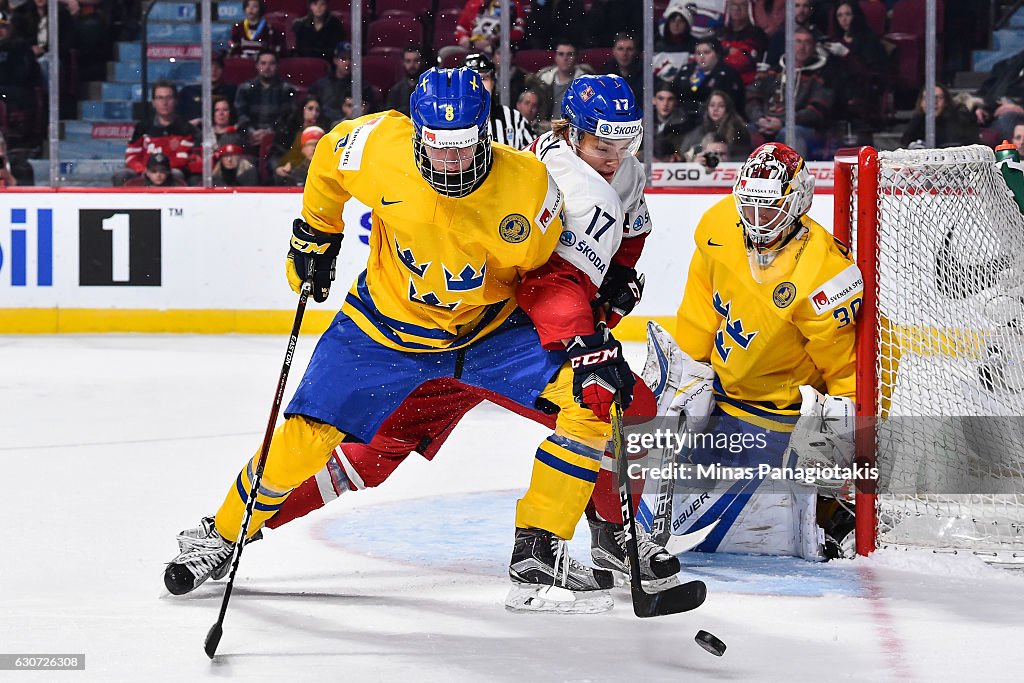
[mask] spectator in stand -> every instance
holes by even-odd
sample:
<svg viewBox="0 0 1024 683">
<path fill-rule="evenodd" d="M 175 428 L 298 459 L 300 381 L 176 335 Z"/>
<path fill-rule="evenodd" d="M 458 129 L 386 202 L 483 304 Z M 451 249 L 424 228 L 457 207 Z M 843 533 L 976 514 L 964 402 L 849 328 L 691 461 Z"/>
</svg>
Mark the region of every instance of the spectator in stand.
<svg viewBox="0 0 1024 683">
<path fill-rule="evenodd" d="M 315 82 L 309 89 L 309 93 L 317 96 L 320 101 L 324 115 L 335 124 L 341 120 L 349 118 L 351 110 L 351 102 L 349 114 L 342 113 L 343 105 L 346 98 L 352 96 L 351 57 L 351 47 L 349 42 L 343 41 L 336 45 L 334 53 L 334 70 L 326 76 Z M 364 77 L 363 88 L 364 114 L 374 110 L 375 101 L 372 89 Z"/>
<path fill-rule="evenodd" d="M 321 58 L 328 62 L 332 60 L 334 47 L 344 39 L 344 28 L 341 22 L 337 17 L 330 13 L 327 0 L 308 0 L 309 12 L 294 22 L 292 28 L 295 39 L 294 55 L 298 57 Z"/>
<path fill-rule="evenodd" d="M 201 126 L 202 91 L 202 84 L 191 84 L 183 87 L 179 93 L 179 109 L 182 117 L 196 127 Z M 222 55 L 214 55 L 211 64 L 211 89 L 212 101 L 216 102 L 216 97 L 220 96 L 232 102 L 234 101 L 237 89 L 235 85 L 226 83 L 222 79 L 223 75 L 224 59 Z"/>
<path fill-rule="evenodd" d="M 1024 49 L 1014 55 L 996 63 L 991 72 L 977 92 L 974 111 L 977 123 L 981 126 L 988 126 L 985 130 L 993 144 L 1011 137 L 1015 125 L 1024 121 Z"/>
<path fill-rule="evenodd" d="M 260 184 L 257 168 L 244 154 L 244 148 L 239 144 L 228 142 L 217 149 L 214 160 L 215 164 L 212 171 L 212 186 L 218 187 L 258 186 Z"/>
<path fill-rule="evenodd" d="M 527 88 L 522 91 L 517 99 L 516 109 L 526 122 L 531 134 L 535 136 L 539 135 L 542 130 L 545 130 L 543 121 L 540 114 L 541 98 L 539 94 L 533 89 Z M 548 120 L 546 130 L 550 130 L 550 122 Z"/>
<path fill-rule="evenodd" d="M 423 61 L 420 49 L 414 46 L 410 46 L 404 49 L 402 60 L 404 75 L 389 89 L 386 99 L 385 109 L 394 109 L 408 116 L 410 115 L 410 108 L 409 103 L 411 94 L 416 85 L 423 70 Z"/>
<path fill-rule="evenodd" d="M 139 176 L 128 180 L 124 183 L 124 187 L 186 187 L 186 182 L 172 172 L 171 163 L 165 154 L 158 152 L 150 155 L 147 160 L 143 173 Z"/>
<path fill-rule="evenodd" d="M 615 35 L 613 46 L 613 58 L 603 66 L 601 73 L 618 75 L 625 79 L 633 92 L 635 99 L 640 102 L 643 98 L 643 64 L 637 53 L 636 42 L 630 34 L 620 32 Z"/>
<path fill-rule="evenodd" d="M 815 0 L 793 0 L 794 4 L 793 8 L 796 27 L 810 30 L 818 42 L 824 41 L 828 31 L 819 27 L 823 24 L 815 23 Z M 779 64 L 780 58 L 785 54 L 786 42 L 784 29 L 776 32 L 769 42 L 766 59 L 766 63 L 772 68 Z"/>
<path fill-rule="evenodd" d="M 679 147 L 687 153 L 701 144 L 701 140 L 709 133 L 715 133 L 730 146 L 730 158 L 745 159 L 754 148 L 747 124 L 738 113 L 730 96 L 722 91 L 715 89 L 708 98 L 701 124 L 686 135 Z"/>
<path fill-rule="evenodd" d="M 1014 126 L 1012 138 L 1011 140 L 1023 160 L 1024 158 L 1024 123 L 1019 123 Z"/>
<path fill-rule="evenodd" d="M 501 104 L 498 95 L 495 91 L 495 64 L 484 53 L 472 53 L 465 58 L 463 65 L 477 72 L 480 76 L 483 86 L 491 96 L 488 127 L 491 137 L 494 142 L 511 146 L 517 149 L 524 149 L 537 137 L 531 130 L 528 123 L 517 109 Z"/>
<path fill-rule="evenodd" d="M 288 117 L 297 94 L 297 87 L 280 78 L 277 73 L 278 56 L 273 48 L 265 47 L 260 49 L 256 62 L 257 76 L 239 86 L 236 95 L 235 106 L 238 116 L 238 125 L 244 132 L 250 145 L 258 149 L 264 142 L 266 138 L 273 138 L 278 129 Z"/>
<path fill-rule="evenodd" d="M 153 84 L 151 92 L 151 102 L 154 114 L 152 119 L 139 121 L 136 125 L 126 149 L 125 160 L 127 169 L 114 175 L 114 185 L 121 185 L 131 178 L 137 178 L 145 172 L 150 155 L 160 154 L 166 159 L 175 177 L 185 183 L 190 175 L 201 171 L 201 160 L 199 153 L 198 130 L 177 114 L 177 90 L 174 84 L 163 79 Z"/>
<path fill-rule="evenodd" d="M 643 36 L 643 3 L 636 0 L 594 0 L 587 12 L 587 23 L 591 39 L 590 45 L 594 47 L 613 47 L 621 34 L 626 34 L 632 36 Z M 639 101 L 641 94 L 634 89 L 634 94 Z"/>
<path fill-rule="evenodd" d="M 237 125 L 237 118 L 232 101 L 223 96 L 218 95 L 213 97 L 212 125 L 217 144 L 219 145 L 223 144 L 223 138 L 229 135 L 241 138 Z"/>
<path fill-rule="evenodd" d="M 526 84 L 540 96 L 540 117 L 549 122 L 554 114 L 560 112 L 562 99 L 571 81 L 580 75 L 593 74 L 593 70 L 590 66 L 577 64 L 576 60 L 578 53 L 577 46 L 567 39 L 559 39 L 555 48 L 553 65 L 544 68 L 526 79 Z"/>
<path fill-rule="evenodd" d="M 680 108 L 687 118 L 689 128 L 695 127 L 702 116 L 708 99 L 715 89 L 727 93 L 739 109 L 743 107 L 745 100 L 744 87 L 740 76 L 736 71 L 721 60 L 723 49 L 720 42 L 712 36 L 698 38 L 695 49 L 695 61 L 681 70 L 672 84 L 679 99 Z"/>
<path fill-rule="evenodd" d="M 307 94 L 300 106 L 278 130 L 271 154 L 271 163 L 275 168 L 287 163 L 297 166 L 302 160 L 303 132 L 314 126 L 327 131 L 331 128 L 331 120 L 322 114 L 321 104 L 316 95 Z"/>
<path fill-rule="evenodd" d="M 686 115 L 678 109 L 678 102 L 677 95 L 669 84 L 663 82 L 656 87 L 653 99 L 654 117 L 654 136 L 672 139 L 674 146 L 678 149 L 683 137 L 692 124 L 688 125 Z"/>
<path fill-rule="evenodd" d="M 751 23 L 749 0 L 727 0 L 725 28 L 720 39 L 724 50 L 723 61 L 739 73 L 745 86 L 753 82 L 757 69 L 758 63 L 764 60 L 768 41 L 765 31 Z"/>
<path fill-rule="evenodd" d="M 41 86 L 40 70 L 28 42 L 14 35 L 8 13 L 0 10 L 0 96 L 6 104 L 9 120 L 9 133 L 15 145 L 29 147 L 39 144 L 36 120 L 44 113 L 37 111 L 36 88 Z"/>
<path fill-rule="evenodd" d="M 888 58 L 879 38 L 870 28 L 858 3 L 846 1 L 835 5 L 833 19 L 834 31 L 824 46 L 837 64 L 827 81 L 834 86 L 836 93 L 836 114 L 842 118 L 868 120 L 876 118 L 880 103 L 882 85 L 880 79 L 887 66 Z"/>
<path fill-rule="evenodd" d="M 935 103 L 935 147 L 939 148 L 963 145 L 979 143 L 979 133 L 976 120 L 969 111 L 955 102 L 951 97 L 948 89 L 943 84 L 937 84 L 934 91 Z M 925 129 L 925 99 L 926 91 L 923 87 L 918 98 L 914 114 L 901 135 L 901 146 L 913 148 L 924 147 Z"/>
<path fill-rule="evenodd" d="M 705 167 L 705 173 L 710 173 L 722 162 L 731 161 L 729 144 L 716 132 L 711 132 L 702 137 L 699 144 L 684 154 L 685 160 L 692 163 L 698 163 Z"/>
<path fill-rule="evenodd" d="M 794 147 L 805 159 L 816 160 L 821 159 L 823 135 L 831 122 L 834 94 L 823 78 L 822 71 L 826 63 L 825 57 L 818 53 L 815 35 L 807 28 L 798 28 L 794 34 L 795 48 L 796 91 L 795 100 L 795 125 L 796 143 Z M 777 69 L 761 72 L 747 90 L 746 113 L 752 129 L 761 134 L 766 141 L 781 141 L 785 139 L 783 127 L 785 108 L 784 68 L 780 65 Z"/>
<path fill-rule="evenodd" d="M 556 48 L 558 40 L 566 40 L 575 45 L 590 45 L 591 41 L 586 25 L 586 8 L 583 0 L 538 0 L 533 3 L 526 20 L 525 47 L 532 49 L 548 50 Z"/>
<path fill-rule="evenodd" d="M 6 140 L 0 131 L 0 188 L 18 186 L 34 186 L 34 172 L 30 164 L 21 157 L 12 157 L 8 150 Z"/>
<path fill-rule="evenodd" d="M 301 159 L 294 164 L 286 163 L 275 169 L 274 178 L 275 184 L 283 186 L 304 186 L 308 174 L 309 166 L 318 142 L 325 134 L 324 129 L 312 125 L 301 132 Z"/>
<path fill-rule="evenodd" d="M 786 7 L 786 0 L 751 0 L 751 15 L 754 24 L 762 29 L 771 40 L 777 32 L 784 31 L 784 27 Z"/>
<path fill-rule="evenodd" d="M 229 56 L 243 57 L 257 59 L 261 51 L 266 48 L 270 49 L 277 57 L 284 53 L 285 45 L 284 36 L 271 25 L 265 18 L 265 5 L 264 0 L 244 0 L 243 10 L 246 18 L 233 26 L 230 37 Z"/>
<path fill-rule="evenodd" d="M 468 50 L 479 52 L 492 56 L 496 50 L 499 40 L 501 1 L 497 0 L 467 0 L 457 22 L 455 33 L 455 40 L 458 46 Z M 523 13 L 520 0 L 513 0 L 513 14 L 510 18 L 510 46 L 515 46 L 523 40 L 525 34 Z"/>
<path fill-rule="evenodd" d="M 655 53 L 653 64 L 655 77 L 670 83 L 685 65 L 690 62 L 696 45 L 696 39 L 691 32 L 693 17 L 692 12 L 686 0 L 671 0 L 666 9 L 657 31 L 654 47 Z"/>
<path fill-rule="evenodd" d="M 672 139 L 665 137 L 655 137 L 654 139 L 652 152 L 654 161 L 661 163 L 674 163 L 682 161 L 682 158 Z"/>
<path fill-rule="evenodd" d="M 28 0 L 13 10 L 11 17 L 15 35 L 28 43 L 39 64 L 44 82 L 48 80 L 50 72 L 49 53 L 48 0 Z M 69 4 L 58 4 L 58 22 L 60 61 L 66 64 L 74 45 L 73 20 Z M 76 14 L 79 8 L 76 0 L 73 6 Z"/>
</svg>

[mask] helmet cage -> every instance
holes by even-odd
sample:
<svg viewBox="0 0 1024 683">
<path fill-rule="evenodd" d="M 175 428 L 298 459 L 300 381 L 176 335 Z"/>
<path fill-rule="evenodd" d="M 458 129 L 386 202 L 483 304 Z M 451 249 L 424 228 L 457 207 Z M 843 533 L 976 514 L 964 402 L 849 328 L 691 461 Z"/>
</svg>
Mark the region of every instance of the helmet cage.
<svg viewBox="0 0 1024 683">
<path fill-rule="evenodd" d="M 461 198 L 467 196 L 480 187 L 488 175 L 492 165 L 493 153 L 489 134 L 477 140 L 472 161 L 466 170 L 449 171 L 435 169 L 426 149 L 427 145 L 423 135 L 417 134 L 413 136 L 414 157 L 419 171 L 424 180 L 438 193 L 451 198 Z M 432 131 L 423 129 L 428 135 Z M 434 149 L 443 149 L 441 146 Z"/>
</svg>

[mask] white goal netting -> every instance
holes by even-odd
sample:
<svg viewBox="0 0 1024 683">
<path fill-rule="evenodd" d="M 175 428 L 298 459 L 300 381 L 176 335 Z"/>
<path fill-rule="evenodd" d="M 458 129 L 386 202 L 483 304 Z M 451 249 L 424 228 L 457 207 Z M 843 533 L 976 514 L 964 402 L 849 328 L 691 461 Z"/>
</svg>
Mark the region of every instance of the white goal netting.
<svg viewBox="0 0 1024 683">
<path fill-rule="evenodd" d="M 881 477 L 877 505 L 877 546 L 921 547 L 947 551 L 971 551 L 993 562 L 1024 562 L 1024 219 L 998 169 L 992 150 L 981 145 L 953 149 L 880 152 L 878 173 L 877 316 L 875 320 L 878 420 L 876 453 Z"/>
</svg>

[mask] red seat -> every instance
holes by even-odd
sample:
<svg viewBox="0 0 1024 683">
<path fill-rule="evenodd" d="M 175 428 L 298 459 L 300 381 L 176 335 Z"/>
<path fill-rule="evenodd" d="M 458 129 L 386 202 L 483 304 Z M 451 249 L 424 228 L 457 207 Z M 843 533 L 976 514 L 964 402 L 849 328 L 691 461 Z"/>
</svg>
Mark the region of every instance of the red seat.
<svg viewBox="0 0 1024 683">
<path fill-rule="evenodd" d="M 308 88 L 314 82 L 327 75 L 330 67 L 325 60 L 318 58 L 291 57 L 279 59 L 278 72 L 281 77 L 295 85 Z"/>
<path fill-rule="evenodd" d="M 378 19 L 385 16 L 391 11 L 400 11 L 405 12 L 417 17 L 425 17 L 431 13 L 433 4 L 432 0 L 376 0 L 376 10 Z"/>
<path fill-rule="evenodd" d="M 267 13 L 285 13 L 293 16 L 293 18 L 297 18 L 308 13 L 308 0 L 266 0 L 265 5 Z"/>
<path fill-rule="evenodd" d="M 466 3 L 465 0 L 438 0 L 437 5 L 437 11 L 440 12 L 449 10 L 453 10 L 460 13 Z"/>
<path fill-rule="evenodd" d="M 366 32 L 366 45 L 367 49 L 375 47 L 396 47 L 403 48 L 409 45 L 422 46 L 423 42 L 423 27 L 417 20 L 406 17 L 395 17 L 376 20 L 370 23 Z"/>
<path fill-rule="evenodd" d="M 255 61 L 249 58 L 237 57 L 227 57 L 224 61 L 224 66 L 222 74 L 222 80 L 226 83 L 236 85 L 252 79 L 256 76 Z"/>
<path fill-rule="evenodd" d="M 886 5 L 880 0 L 860 0 L 859 5 L 865 16 L 868 26 L 879 36 L 885 35 L 886 11 Z"/>
<path fill-rule="evenodd" d="M 924 37 L 925 32 L 926 10 L 926 0 L 900 0 L 893 7 L 889 30 L 893 33 L 905 33 Z M 942 0 L 936 0 L 936 32 L 940 37 L 943 32 L 943 5 Z"/>
<path fill-rule="evenodd" d="M 459 15 L 459 10 L 445 10 L 439 12 L 435 17 L 433 32 L 432 48 L 435 52 L 442 47 L 455 44 L 455 30 Z"/>
<path fill-rule="evenodd" d="M 284 36 L 285 42 L 285 53 L 289 54 L 295 49 L 295 37 L 291 26 L 298 17 L 284 12 L 276 12 L 269 12 L 265 15 L 265 19 L 273 28 Z"/>
<path fill-rule="evenodd" d="M 363 72 L 364 82 L 368 83 L 385 94 L 401 77 L 404 72 L 401 64 L 400 57 L 396 60 L 391 55 L 368 54 L 363 57 Z"/>
<path fill-rule="evenodd" d="M 404 48 L 400 48 L 387 46 L 377 46 L 369 49 L 366 54 L 383 55 L 397 63 L 401 62 L 402 57 L 404 52 Z"/>
<path fill-rule="evenodd" d="M 349 18 L 351 11 L 351 0 L 331 0 L 329 4 L 333 12 L 343 14 Z M 366 22 L 374 18 L 374 11 L 370 0 L 363 0 L 362 7 L 362 20 Z"/>
<path fill-rule="evenodd" d="M 553 64 L 553 52 L 549 50 L 522 50 L 515 53 L 512 60 L 514 65 L 525 71 L 533 73 L 538 71 Z"/>
<path fill-rule="evenodd" d="M 598 73 L 604 64 L 611 60 L 613 56 L 613 52 L 611 48 L 589 48 L 582 50 L 576 62 L 588 64 Z"/>
</svg>

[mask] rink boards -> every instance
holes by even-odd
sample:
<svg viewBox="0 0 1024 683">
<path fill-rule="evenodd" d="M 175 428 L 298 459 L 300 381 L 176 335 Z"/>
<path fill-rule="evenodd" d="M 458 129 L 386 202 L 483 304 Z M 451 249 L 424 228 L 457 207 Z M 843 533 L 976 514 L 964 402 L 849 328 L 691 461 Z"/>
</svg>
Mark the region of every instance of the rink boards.
<svg viewBox="0 0 1024 683">
<path fill-rule="evenodd" d="M 298 191 L 231 191 L 188 188 L 166 192 L 28 188 L 0 193 L 0 332 L 15 334 L 101 332 L 275 333 L 288 331 L 296 303 L 282 272 L 291 222 L 298 215 L 302 199 Z M 667 325 L 676 311 L 685 286 L 686 270 L 694 250 L 693 233 L 701 214 L 729 191 L 726 187 L 701 188 L 655 188 L 646 195 L 654 228 L 638 267 L 648 277 L 644 297 L 635 314 L 621 323 L 619 338 L 641 341 L 646 319 L 656 319 Z M 327 303 L 309 308 L 303 331 L 322 332 L 340 306 L 349 285 L 367 263 L 370 209 L 353 199 L 345 207 L 346 236 L 338 264 L 338 278 Z M 810 216 L 830 227 L 833 197 L 827 189 L 816 196 Z"/>
</svg>

